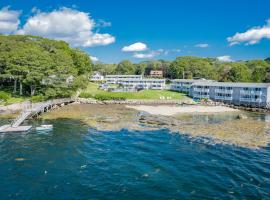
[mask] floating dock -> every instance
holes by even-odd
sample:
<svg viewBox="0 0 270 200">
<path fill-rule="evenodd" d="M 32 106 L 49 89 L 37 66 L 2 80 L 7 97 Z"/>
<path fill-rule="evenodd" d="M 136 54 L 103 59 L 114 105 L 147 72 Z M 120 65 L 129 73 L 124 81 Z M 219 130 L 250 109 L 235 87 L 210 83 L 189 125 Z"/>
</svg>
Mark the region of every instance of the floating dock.
<svg viewBox="0 0 270 200">
<path fill-rule="evenodd" d="M 5 126 L 1 126 L 0 129 L 0 133 L 13 132 L 24 132 L 28 131 L 33 127 L 31 126 L 23 126 L 13 127 L 10 125 L 3 125 Z"/>
</svg>

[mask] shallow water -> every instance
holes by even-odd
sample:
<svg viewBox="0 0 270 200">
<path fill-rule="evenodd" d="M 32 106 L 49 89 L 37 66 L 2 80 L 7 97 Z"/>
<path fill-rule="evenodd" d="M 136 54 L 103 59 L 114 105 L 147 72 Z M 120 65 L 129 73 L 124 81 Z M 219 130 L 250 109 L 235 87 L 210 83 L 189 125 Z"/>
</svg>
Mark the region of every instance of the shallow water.
<svg viewBox="0 0 270 200">
<path fill-rule="evenodd" d="M 72 120 L 58 120 L 46 121 L 42 123 L 54 123 L 54 130 L 50 132 L 37 132 L 33 130 L 27 134 L 20 134 L 16 133 L 0 135 L 0 200 L 13 199 L 36 199 L 43 200 L 54 199 L 58 200 L 67 199 L 173 199 L 270 199 L 270 147 L 255 150 L 227 145 L 215 145 L 207 140 L 190 138 L 185 135 L 171 133 L 165 129 L 154 131 L 130 131 L 126 130 L 106 132 L 92 129 L 78 121 Z"/>
</svg>

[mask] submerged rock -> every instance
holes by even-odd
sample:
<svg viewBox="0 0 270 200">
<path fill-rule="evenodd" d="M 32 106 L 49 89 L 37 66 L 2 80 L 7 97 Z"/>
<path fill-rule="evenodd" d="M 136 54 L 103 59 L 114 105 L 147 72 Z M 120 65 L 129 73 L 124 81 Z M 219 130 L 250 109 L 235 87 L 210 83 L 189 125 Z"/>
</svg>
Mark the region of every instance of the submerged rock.
<svg viewBox="0 0 270 200">
<path fill-rule="evenodd" d="M 239 114 L 238 116 L 237 114 L 237 119 L 247 119 L 248 117 L 247 116 L 243 114 Z"/>
</svg>

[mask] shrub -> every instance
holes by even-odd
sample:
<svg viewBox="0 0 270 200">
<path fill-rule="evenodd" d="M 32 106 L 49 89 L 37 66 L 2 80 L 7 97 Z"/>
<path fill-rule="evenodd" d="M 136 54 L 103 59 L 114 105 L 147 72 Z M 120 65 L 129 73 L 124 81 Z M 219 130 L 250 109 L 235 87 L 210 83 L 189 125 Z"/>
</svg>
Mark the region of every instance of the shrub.
<svg viewBox="0 0 270 200">
<path fill-rule="evenodd" d="M 0 101 L 6 101 L 11 98 L 11 95 L 10 94 L 6 92 L 0 91 Z"/>
<path fill-rule="evenodd" d="M 94 96 L 92 94 L 84 92 L 82 92 L 79 96 L 79 97 L 84 98 L 94 98 Z"/>
<path fill-rule="evenodd" d="M 42 96 L 32 96 L 31 99 L 32 102 L 40 102 L 44 100 L 44 97 Z"/>
<path fill-rule="evenodd" d="M 126 98 L 121 96 L 113 95 L 102 94 L 98 94 L 94 95 L 90 93 L 81 93 L 80 96 L 82 98 L 93 98 L 97 100 L 102 101 L 111 100 L 122 101 L 126 100 Z"/>
</svg>

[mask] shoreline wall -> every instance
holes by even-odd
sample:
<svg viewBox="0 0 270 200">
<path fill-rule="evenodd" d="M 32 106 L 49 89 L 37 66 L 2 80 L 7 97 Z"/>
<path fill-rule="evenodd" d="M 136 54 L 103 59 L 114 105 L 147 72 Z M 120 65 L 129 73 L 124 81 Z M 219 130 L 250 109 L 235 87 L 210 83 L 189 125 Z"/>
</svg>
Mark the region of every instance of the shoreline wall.
<svg viewBox="0 0 270 200">
<path fill-rule="evenodd" d="M 162 105 L 160 104 L 167 105 L 184 104 L 190 105 L 194 105 L 194 103 L 193 101 L 188 99 L 182 100 L 121 100 L 114 100 L 100 101 L 93 99 L 77 98 L 76 103 L 85 104 L 116 104 L 133 105 L 151 104 L 158 105 Z"/>
</svg>

